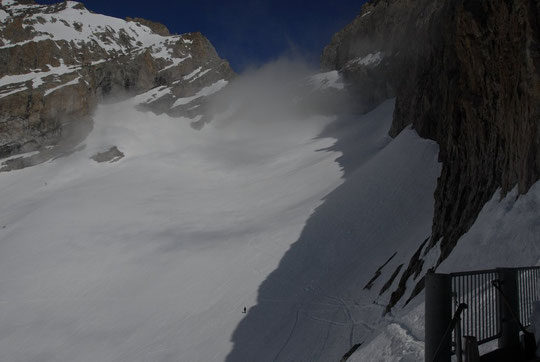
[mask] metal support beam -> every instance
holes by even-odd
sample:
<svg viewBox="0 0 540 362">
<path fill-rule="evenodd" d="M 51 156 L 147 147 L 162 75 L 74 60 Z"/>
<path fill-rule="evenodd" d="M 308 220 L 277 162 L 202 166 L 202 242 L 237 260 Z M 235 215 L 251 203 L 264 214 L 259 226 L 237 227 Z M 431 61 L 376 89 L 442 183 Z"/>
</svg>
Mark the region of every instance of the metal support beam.
<svg viewBox="0 0 540 362">
<path fill-rule="evenodd" d="M 450 329 L 452 318 L 451 275 L 443 274 L 427 273 L 425 279 L 425 362 L 451 362 L 451 346 L 452 332 Z"/>
<path fill-rule="evenodd" d="M 498 341 L 499 348 L 518 350 L 520 345 L 519 334 L 520 330 L 519 323 L 516 318 L 519 314 L 519 295 L 517 277 L 517 269 L 513 268 L 497 268 L 499 276 L 501 290 L 504 295 L 499 294 L 498 297 L 500 314 L 501 332 L 501 336 Z"/>
</svg>

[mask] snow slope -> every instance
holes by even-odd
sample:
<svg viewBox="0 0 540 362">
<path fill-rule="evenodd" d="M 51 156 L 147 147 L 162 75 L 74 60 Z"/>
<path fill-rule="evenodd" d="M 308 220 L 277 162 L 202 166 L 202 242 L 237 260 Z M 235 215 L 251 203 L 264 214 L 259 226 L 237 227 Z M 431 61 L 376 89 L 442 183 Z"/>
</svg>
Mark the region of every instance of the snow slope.
<svg viewBox="0 0 540 362">
<path fill-rule="evenodd" d="M 2 359 L 14 361 L 221 361 L 231 349 L 230 336 L 244 315 L 241 310 L 254 304 L 258 286 L 276 266 L 289 245 L 297 239 L 307 218 L 325 195 L 342 182 L 337 152 L 319 151 L 332 145 L 335 140 L 315 138 L 329 119 L 317 116 L 297 127 L 269 127 L 257 134 L 239 124 L 221 127 L 218 119 L 202 132 L 194 131 L 185 120 L 137 112 L 132 101 L 99 106 L 95 118 L 95 125 L 82 150 L 39 166 L 0 174 L 0 337 Z M 96 163 L 88 157 L 106 150 L 114 144 L 127 156 L 116 163 Z"/>
<path fill-rule="evenodd" d="M 223 361 L 270 360 L 321 361 L 339 359 L 353 344 L 367 340 L 393 320 L 381 315 L 397 278 L 385 292 L 379 293 L 398 267 L 408 261 L 430 231 L 433 208 L 433 193 L 440 170 L 436 145 L 408 129 L 393 140 L 387 135 L 395 103 L 391 99 L 369 114 L 339 120 L 328 128 L 332 117 L 315 115 L 309 110 L 310 97 L 280 86 L 307 79 L 300 69 L 277 64 L 279 77 L 271 67 L 227 85 L 216 99 L 217 116 L 200 132 L 189 127 L 189 120 L 137 111 L 136 104 L 169 91 L 166 86 L 122 102 L 99 105 L 90 135 L 75 152 L 27 169 L 0 173 L 0 351 L 7 360 L 44 361 Z M 309 77 L 314 88 L 341 89 L 339 74 L 329 73 Z M 113 163 L 97 163 L 90 157 L 108 150 L 114 145 L 126 156 Z M 363 289 L 375 271 L 393 255 L 370 290 Z"/>
<path fill-rule="evenodd" d="M 485 205 L 471 229 L 462 237 L 453 252 L 441 266 L 440 272 L 461 271 L 479 269 L 489 269 L 499 267 L 512 267 L 540 265 L 540 222 L 538 216 L 540 212 L 540 182 L 536 182 L 527 193 L 519 196 L 516 188 L 504 198 L 500 200 L 500 191 L 496 192 L 490 201 Z"/>
<path fill-rule="evenodd" d="M 393 141 L 387 134 L 392 118 L 394 101 L 387 101 L 369 114 L 358 118 L 343 129 L 336 147 L 345 151 L 340 161 L 347 167 L 345 182 L 325 197 L 325 201 L 308 220 L 299 238 L 281 259 L 279 267 L 260 286 L 256 306 L 240 324 L 233 335 L 234 349 L 228 357 L 228 361 L 338 361 L 354 344 L 366 342 L 392 319 L 391 315 L 383 316 L 385 306 L 399 279 L 395 279 L 385 291 L 380 292 L 400 264 L 407 263 L 426 237 L 430 234 L 434 203 L 433 195 L 441 165 L 437 162 L 438 148 L 434 142 L 420 138 L 413 129 L 407 129 Z M 364 289 L 374 272 L 391 257 L 369 291 Z"/>
<path fill-rule="evenodd" d="M 483 208 L 476 221 L 467 233 L 463 235 L 453 252 L 436 271 L 443 273 L 489 269 L 503 267 L 540 266 L 540 223 L 538 217 L 540 210 L 540 182 L 536 182 L 526 195 L 518 195 L 517 188 L 500 200 L 500 192 L 496 192 L 491 199 Z M 391 325 L 386 328 L 371 341 L 360 349 L 351 357 L 350 361 L 363 361 L 367 360 L 384 362 L 397 361 L 411 361 L 423 358 L 424 322 L 423 292 L 415 302 L 416 308 L 408 308 L 400 312 Z M 434 266 L 438 255 L 431 255 L 431 264 L 427 263 L 424 269 Z M 496 346 L 485 344 L 486 352 Z M 438 254 L 437 247 L 432 253 Z M 414 333 L 406 333 L 414 329 Z"/>
</svg>

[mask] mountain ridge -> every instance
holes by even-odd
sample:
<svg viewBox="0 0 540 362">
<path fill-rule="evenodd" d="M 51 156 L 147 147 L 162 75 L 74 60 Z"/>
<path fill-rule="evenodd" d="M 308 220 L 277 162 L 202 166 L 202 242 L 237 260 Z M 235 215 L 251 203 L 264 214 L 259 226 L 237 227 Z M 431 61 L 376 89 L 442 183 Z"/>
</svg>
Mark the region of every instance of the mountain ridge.
<svg viewBox="0 0 540 362">
<path fill-rule="evenodd" d="M 0 111 L 0 157 L 41 149 L 46 146 L 53 146 L 60 141 L 64 123 L 85 118 L 87 123 L 98 102 L 106 97 L 120 93 L 139 94 L 159 88 L 160 92 L 151 92 L 140 102 L 142 109 L 191 118 L 195 127 L 202 127 L 207 120 L 203 118 L 207 96 L 196 96 L 203 88 L 214 86 L 214 92 L 235 76 L 227 61 L 220 58 L 211 43 L 199 32 L 172 36 L 164 25 L 138 18 L 123 20 L 93 13 L 87 10 L 81 2 L 69 1 L 48 5 L 39 5 L 32 1 L 3 0 L 0 9 Z M 193 97 L 184 102 L 178 100 Z"/>
</svg>

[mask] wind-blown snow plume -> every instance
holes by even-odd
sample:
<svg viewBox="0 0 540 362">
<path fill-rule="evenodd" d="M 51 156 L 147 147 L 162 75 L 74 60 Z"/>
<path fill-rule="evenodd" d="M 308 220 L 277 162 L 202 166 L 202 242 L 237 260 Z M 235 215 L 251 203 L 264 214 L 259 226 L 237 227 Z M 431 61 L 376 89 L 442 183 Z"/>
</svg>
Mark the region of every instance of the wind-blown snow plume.
<svg viewBox="0 0 540 362">
<path fill-rule="evenodd" d="M 87 137 L 69 153 L 43 164 L 0 174 L 0 261 L 1 315 L 0 348 L 8 360 L 49 361 L 151 361 L 291 360 L 328 360 L 338 356 L 381 325 L 382 308 L 373 304 L 373 298 L 387 299 L 388 295 L 376 296 L 400 264 L 409 259 L 414 248 L 429 232 L 433 208 L 432 194 L 439 171 L 436 145 L 407 130 L 394 140 L 387 136 L 395 103 L 391 99 L 365 116 L 346 116 L 350 111 L 343 83 L 337 71 L 315 74 L 301 62 L 284 59 L 247 72 L 214 92 L 206 91 L 199 98 L 206 106 L 204 115 L 193 118 L 174 117 L 140 109 L 141 96 L 99 104 Z M 368 292 L 361 289 L 392 253 L 396 253 Z M 199 131 L 190 126 L 204 118 L 203 128 Z"/>
<path fill-rule="evenodd" d="M 285 128 L 289 125 L 303 121 L 309 122 L 309 117 L 315 114 L 344 114 L 350 111 L 345 92 L 340 92 L 344 88 L 341 78 L 337 72 L 320 73 L 316 75 L 316 70 L 300 59 L 282 57 L 259 68 L 251 68 L 235 79 L 231 83 L 224 91 L 219 93 L 213 100 L 211 108 L 213 112 L 222 112 L 226 110 L 218 119 L 218 127 L 235 122 L 242 122 L 244 127 L 256 127 L 258 131 L 267 127 L 269 123 L 278 123 Z"/>
<path fill-rule="evenodd" d="M 6 360 L 45 361 L 222 361 L 231 349 L 230 337 L 243 315 L 241 309 L 254 305 L 258 286 L 277 265 L 283 254 L 298 237 L 307 219 L 325 195 L 342 182 L 340 167 L 334 160 L 341 154 L 334 151 L 318 151 L 333 146 L 334 139 L 317 137 L 333 117 L 320 115 L 303 116 L 300 122 L 294 107 L 287 104 L 295 97 L 281 97 L 277 83 L 258 83 L 263 79 L 287 79 L 271 66 L 241 78 L 215 104 L 227 97 L 231 111 L 213 114 L 214 120 L 198 132 L 191 127 L 189 119 L 138 111 L 136 98 L 99 105 L 95 113 L 93 129 L 74 152 L 46 163 L 20 170 L 0 173 L 0 320 L 0 350 Z M 110 161 L 105 156 L 112 149 Z M 299 67 L 287 74 L 296 74 Z"/>
</svg>

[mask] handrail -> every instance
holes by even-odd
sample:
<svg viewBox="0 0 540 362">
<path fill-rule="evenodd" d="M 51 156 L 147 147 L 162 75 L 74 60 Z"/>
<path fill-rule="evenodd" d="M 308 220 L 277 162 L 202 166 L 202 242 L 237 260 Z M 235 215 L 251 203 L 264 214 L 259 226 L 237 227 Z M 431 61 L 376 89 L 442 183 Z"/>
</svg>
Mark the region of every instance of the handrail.
<svg viewBox="0 0 540 362">
<path fill-rule="evenodd" d="M 440 341 L 435 353 L 431 362 L 437 361 L 436 360 L 436 359 L 441 351 L 441 346 L 443 345 L 444 341 L 448 334 L 449 333 L 454 330 L 457 324 L 460 320 L 461 313 L 466 309 L 468 308 L 467 304 L 463 303 L 460 303 L 458 307 L 453 316 L 453 317 L 444 334 Z"/>
<path fill-rule="evenodd" d="M 459 354 L 459 332 L 452 323 L 459 323 L 464 336 L 475 336 L 479 345 L 499 338 L 499 348 L 519 348 L 519 332 L 531 324 L 532 306 L 533 302 L 540 299 L 540 267 L 521 267 L 519 268 L 502 268 L 443 274 L 428 273 L 425 280 L 426 296 L 426 361 L 433 362 L 451 361 L 451 354 Z M 458 309 L 461 321 L 454 320 Z M 459 309 L 460 304 L 467 304 L 467 309 Z M 453 332 L 454 338 L 448 334 L 450 325 Z M 455 297 L 455 304 L 450 300 Z"/>
<path fill-rule="evenodd" d="M 452 277 L 459 276 L 464 276 L 473 275 L 490 273 L 495 272 L 498 270 L 496 269 L 483 269 L 485 270 L 466 271 L 460 272 L 455 272 L 446 274 Z"/>
</svg>

